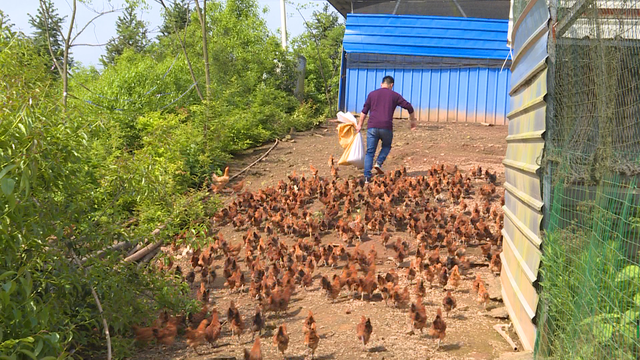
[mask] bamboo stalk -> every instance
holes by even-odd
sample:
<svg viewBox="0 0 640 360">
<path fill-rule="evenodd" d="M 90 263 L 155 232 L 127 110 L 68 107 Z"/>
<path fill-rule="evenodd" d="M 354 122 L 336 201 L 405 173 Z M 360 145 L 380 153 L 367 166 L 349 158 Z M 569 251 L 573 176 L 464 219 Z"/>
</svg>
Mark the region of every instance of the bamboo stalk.
<svg viewBox="0 0 640 360">
<path fill-rule="evenodd" d="M 159 248 L 162 243 L 162 241 L 157 241 L 159 242 L 152 243 L 143 248 L 139 251 L 131 255 L 124 259 L 124 263 L 125 262 L 137 261 L 141 259 L 151 252 L 158 248 Z"/>
<path fill-rule="evenodd" d="M 134 248 L 130 250 L 127 254 L 127 257 L 132 255 L 138 251 L 140 250 L 141 246 L 140 244 L 136 244 Z"/>
<path fill-rule="evenodd" d="M 122 249 L 126 249 L 132 246 L 133 244 L 127 241 L 123 241 L 118 243 L 100 250 L 94 254 L 89 255 L 80 260 L 80 263 L 84 265 L 87 261 L 93 258 L 100 258 L 105 255 L 107 251 L 111 250 L 113 251 L 117 251 Z"/>
<path fill-rule="evenodd" d="M 138 265 L 138 268 L 140 268 L 146 263 L 153 259 L 160 251 L 160 248 L 158 247 L 150 252 L 141 259 Z"/>
</svg>

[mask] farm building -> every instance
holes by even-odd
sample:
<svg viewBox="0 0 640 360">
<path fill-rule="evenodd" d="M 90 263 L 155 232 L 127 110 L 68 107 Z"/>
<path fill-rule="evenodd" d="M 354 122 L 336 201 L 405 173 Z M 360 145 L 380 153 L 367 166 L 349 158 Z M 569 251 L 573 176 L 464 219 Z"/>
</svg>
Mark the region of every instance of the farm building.
<svg viewBox="0 0 640 360">
<path fill-rule="evenodd" d="M 507 45 L 508 21 L 499 19 L 460 18 L 450 17 L 376 14 L 347 14 L 339 99 L 340 110 L 359 113 L 369 92 L 379 87 L 382 78 L 387 74 L 395 78 L 395 89 L 415 107 L 419 121 L 429 121 L 483 122 L 504 125 L 509 111 L 508 96 L 508 86 L 510 79 L 509 49 Z M 397 110 L 396 117 L 402 117 L 402 110 Z"/>
</svg>

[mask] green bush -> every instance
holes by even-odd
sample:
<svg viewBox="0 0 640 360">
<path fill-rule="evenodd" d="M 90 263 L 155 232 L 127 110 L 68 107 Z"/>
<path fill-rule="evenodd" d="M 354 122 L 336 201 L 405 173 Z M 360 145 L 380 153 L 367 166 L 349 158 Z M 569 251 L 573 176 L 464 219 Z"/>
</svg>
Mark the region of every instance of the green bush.
<svg viewBox="0 0 640 360">
<path fill-rule="evenodd" d="M 61 108 L 61 80 L 49 67 L 51 61 L 38 55 L 32 40 L 13 31 L 0 11 L 0 78 L 4 84 L 0 97 L 0 246 L 4 252 L 0 260 L 0 359 L 102 357 L 105 350 L 103 324 L 90 290 L 94 288 L 101 301 L 112 339 L 115 358 L 130 356 L 132 349 L 131 325 L 148 321 L 162 307 L 175 312 L 196 310 L 183 282 L 148 268 L 122 263 L 122 254 L 107 252 L 103 258 L 90 258 L 85 264 L 87 271 L 74 264 L 72 253 L 83 259 L 119 241 L 140 242 L 162 223 L 168 226 L 151 241 L 172 241 L 178 233 L 190 234 L 179 241 L 197 246 L 209 241 L 208 220 L 220 206 L 220 200 L 205 189 L 211 174 L 223 168 L 235 153 L 285 135 L 290 129 L 307 130 L 320 122 L 327 106 L 324 98 L 309 95 L 301 105 L 292 94 L 295 81 L 295 55 L 282 49 L 276 36 L 269 32 L 255 0 L 210 1 L 207 14 L 210 26 L 211 97 L 202 101 L 196 93 L 186 60 L 174 36 L 165 36 L 141 53 L 126 51 L 101 72 L 93 68 L 74 68 L 70 80 L 68 108 Z M 194 13 L 184 39 L 198 86 L 205 91 L 200 28 Z"/>
</svg>

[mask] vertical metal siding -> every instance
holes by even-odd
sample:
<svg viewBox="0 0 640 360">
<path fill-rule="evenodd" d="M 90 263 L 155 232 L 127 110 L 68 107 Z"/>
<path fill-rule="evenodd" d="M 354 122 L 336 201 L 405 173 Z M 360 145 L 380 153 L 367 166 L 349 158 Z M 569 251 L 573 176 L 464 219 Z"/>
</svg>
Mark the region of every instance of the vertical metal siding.
<svg viewBox="0 0 640 360">
<path fill-rule="evenodd" d="M 547 72 L 546 67 L 549 12 L 545 0 L 531 0 L 514 26 L 513 33 L 514 58 L 512 64 L 512 76 L 510 80 L 510 107 L 506 154 L 503 163 L 505 167 L 505 218 L 503 231 L 504 244 L 501 256 L 503 265 L 501 274 L 502 292 L 509 314 L 525 349 L 532 350 L 536 335 L 535 318 L 539 298 L 534 285 L 537 279 L 540 262 L 541 231 L 543 214 L 543 209 L 540 167 L 540 159 L 545 146 L 543 136 L 545 129 L 547 82 Z"/>
<path fill-rule="evenodd" d="M 510 105 L 507 87 L 511 75 L 509 69 L 489 68 L 429 69 L 365 69 L 351 68 L 346 71 L 345 92 L 345 110 L 354 113 L 360 113 L 369 92 L 379 88 L 382 78 L 386 75 L 391 75 L 395 78 L 394 90 L 400 93 L 416 109 L 418 118 L 422 121 L 437 121 L 484 122 L 499 125 L 505 125 Z M 393 115 L 397 117 L 407 117 L 408 113 L 399 107 Z"/>
</svg>

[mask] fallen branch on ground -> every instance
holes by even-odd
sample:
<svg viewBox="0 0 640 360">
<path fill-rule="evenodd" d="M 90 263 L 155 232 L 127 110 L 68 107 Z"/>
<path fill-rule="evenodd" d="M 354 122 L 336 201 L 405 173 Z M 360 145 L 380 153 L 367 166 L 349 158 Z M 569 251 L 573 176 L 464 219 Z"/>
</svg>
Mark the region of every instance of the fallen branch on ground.
<svg viewBox="0 0 640 360">
<path fill-rule="evenodd" d="M 123 241 L 118 243 L 100 250 L 94 254 L 90 255 L 87 256 L 80 260 L 80 263 L 83 265 L 89 260 L 93 258 L 100 258 L 105 255 L 107 251 L 111 250 L 113 251 L 117 251 L 122 249 L 126 249 L 132 246 L 133 244 L 127 241 Z"/>
<path fill-rule="evenodd" d="M 274 144 L 265 153 L 252 163 L 246 167 L 238 173 L 229 178 L 229 182 L 230 181 L 234 179 L 242 174 L 259 162 L 264 158 L 276 147 L 280 140 L 276 139 Z"/>
</svg>

